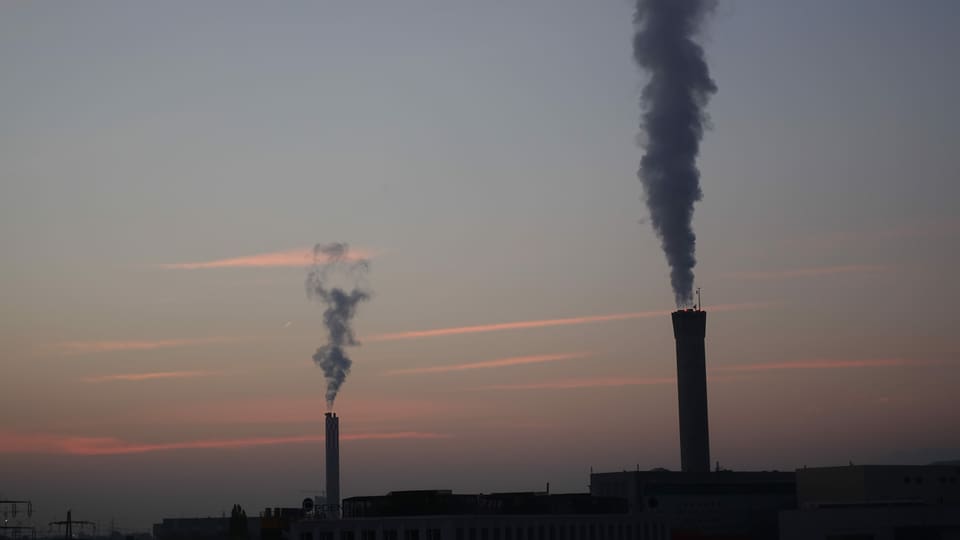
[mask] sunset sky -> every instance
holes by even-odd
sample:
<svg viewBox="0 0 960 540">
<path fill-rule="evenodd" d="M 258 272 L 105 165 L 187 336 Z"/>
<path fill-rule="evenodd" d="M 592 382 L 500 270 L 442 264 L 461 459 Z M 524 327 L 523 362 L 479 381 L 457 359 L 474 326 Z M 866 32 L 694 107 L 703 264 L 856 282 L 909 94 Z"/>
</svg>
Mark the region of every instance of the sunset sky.
<svg viewBox="0 0 960 540">
<path fill-rule="evenodd" d="M 323 341 L 322 307 L 306 299 L 304 281 L 313 243 L 343 241 L 371 263 L 366 282 L 374 297 L 358 309 L 353 369 L 336 402 L 342 433 L 343 496 L 439 487 L 464 492 L 521 490 L 586 491 L 590 471 L 679 466 L 674 353 L 669 313 L 674 307 L 666 262 L 649 224 L 637 177 L 639 97 L 644 79 L 631 60 L 632 8 L 627 0 L 284 2 L 7 2 L 0 6 L 0 366 L 0 497 L 32 499 L 40 524 L 66 515 L 142 529 L 164 517 L 219 515 L 238 502 L 252 515 L 267 506 L 293 506 L 322 488 L 324 378 L 310 358 Z M 722 0 L 702 40 L 718 90 L 699 161 L 705 198 L 696 208 L 697 278 L 707 312 L 707 350 L 712 456 L 727 468 L 753 470 L 854 463 L 917 463 L 960 458 L 960 340 L 958 332 L 960 78 L 957 1 Z"/>
</svg>

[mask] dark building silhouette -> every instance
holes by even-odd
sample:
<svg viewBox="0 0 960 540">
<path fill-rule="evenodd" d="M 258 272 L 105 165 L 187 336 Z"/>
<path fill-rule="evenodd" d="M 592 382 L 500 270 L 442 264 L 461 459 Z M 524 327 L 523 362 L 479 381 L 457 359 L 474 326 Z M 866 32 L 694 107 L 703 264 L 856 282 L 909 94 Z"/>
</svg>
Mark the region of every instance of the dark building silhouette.
<svg viewBox="0 0 960 540">
<path fill-rule="evenodd" d="M 550 494 L 543 492 L 521 492 L 482 494 L 455 494 L 450 490 L 393 491 L 384 496 L 373 496 L 351 497 L 343 501 L 343 518 L 354 518 L 443 515 L 505 515 L 624 514 L 628 511 L 626 501 L 616 497 L 594 497 L 587 493 L 563 494 Z"/>
<path fill-rule="evenodd" d="M 705 348 L 706 312 L 698 308 L 673 311 L 672 321 L 676 346 L 681 472 L 658 469 L 650 471 L 631 471 L 591 474 L 590 489 L 594 497 L 619 497 L 626 501 L 631 514 L 653 516 L 667 524 L 674 539 L 697 538 L 772 540 L 778 538 L 778 514 L 782 511 L 796 508 L 795 474 L 791 472 L 758 472 L 710 471 L 710 460 Z"/>
<path fill-rule="evenodd" d="M 960 466 L 952 465 L 907 466 L 902 465 L 852 465 L 839 467 L 805 468 L 797 471 L 798 508 L 780 513 L 780 539 L 785 540 L 819 540 L 872 538 L 878 540 L 944 540 L 960 538 Z"/>
<path fill-rule="evenodd" d="M 332 412 L 325 413 L 326 423 L 325 439 L 326 451 L 326 503 L 331 513 L 337 514 L 340 503 L 340 463 L 339 440 L 339 419 L 336 414 Z"/>
<path fill-rule="evenodd" d="M 449 490 L 420 490 L 416 491 L 395 491 L 384 496 L 354 497 L 343 500 L 343 516 L 339 519 L 325 519 L 314 515 L 290 525 L 287 537 L 298 540 L 666 540 L 670 538 L 670 529 L 660 516 L 629 514 L 625 499 L 594 497 L 587 493 L 551 494 L 543 492 L 525 492 L 482 494 L 456 494 Z"/>
<path fill-rule="evenodd" d="M 698 308 L 677 311 L 672 313 L 673 328 L 676 344 L 677 381 L 679 408 L 679 426 L 681 457 L 681 470 L 685 472 L 708 472 L 710 468 L 707 392 L 705 362 L 705 334 L 706 312 Z"/>
<path fill-rule="evenodd" d="M 928 466 L 857 466 L 802 469 L 795 472 L 710 470 L 710 459 L 705 357 L 706 312 L 698 307 L 671 313 L 676 346 L 680 439 L 682 471 L 661 470 L 590 473 L 590 493 L 558 494 L 531 492 L 480 494 L 456 494 L 449 490 L 395 491 L 382 495 L 340 499 L 339 418 L 332 412 L 326 413 L 326 504 L 312 504 L 308 498 L 300 508 L 269 508 L 258 518 L 250 518 L 250 537 L 303 540 L 814 540 L 897 540 L 960 539 L 960 463 L 945 463 Z M 213 539 L 228 533 L 226 518 L 166 520 L 153 527 L 156 539 Z"/>
<path fill-rule="evenodd" d="M 631 514 L 653 516 L 665 522 L 672 531 L 672 538 L 711 538 L 755 540 L 770 540 L 778 538 L 778 512 L 796 508 L 795 475 L 791 472 L 744 472 L 724 471 L 700 473 L 687 473 L 662 470 L 591 473 L 590 482 L 591 494 L 597 497 L 620 497 L 626 501 Z"/>
<path fill-rule="evenodd" d="M 153 538 L 157 540 L 224 540 L 230 538 L 231 518 L 227 517 L 201 517 L 197 518 L 164 518 L 161 523 L 153 525 Z M 247 517 L 247 539 L 252 540 L 260 540 L 261 517 Z"/>
<path fill-rule="evenodd" d="M 260 519 L 260 526 L 259 537 L 263 540 L 280 540 L 289 536 L 288 534 L 291 524 L 303 519 L 308 514 L 308 510 L 304 507 L 277 507 L 275 508 L 266 508 L 262 513 Z"/>
</svg>

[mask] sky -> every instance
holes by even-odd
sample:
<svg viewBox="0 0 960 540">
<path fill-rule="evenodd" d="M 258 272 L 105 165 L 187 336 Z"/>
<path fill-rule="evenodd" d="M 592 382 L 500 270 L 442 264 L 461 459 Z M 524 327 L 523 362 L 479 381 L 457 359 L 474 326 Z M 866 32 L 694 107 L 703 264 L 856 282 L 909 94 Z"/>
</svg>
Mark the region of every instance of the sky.
<svg viewBox="0 0 960 540">
<path fill-rule="evenodd" d="M 374 296 L 358 308 L 353 368 L 335 404 L 341 420 L 344 497 L 432 487 L 467 492 L 522 490 L 586 491 L 591 471 L 679 467 L 671 289 L 666 262 L 649 224 L 636 171 L 643 150 L 637 144 L 642 76 L 631 60 L 632 7 L 627 0 L 490 2 L 413 0 L 406 2 L 10 2 L 0 5 L 0 374 L 0 497 L 32 499 L 37 523 L 73 516 L 140 530 L 165 517 L 220 515 L 238 502 L 251 514 L 267 506 L 294 506 L 323 488 L 324 378 L 310 358 L 323 342 L 322 307 L 306 299 L 304 284 L 311 245 L 342 240 L 371 262 L 365 282 Z M 697 279 L 706 308 L 711 454 L 724 468 L 764 470 L 849 463 L 920 463 L 960 457 L 959 342 L 956 331 L 960 113 L 956 2 L 733 0 L 720 3 L 701 38 L 718 91 L 708 105 L 710 120 L 699 159 L 704 197 L 696 207 Z"/>
</svg>

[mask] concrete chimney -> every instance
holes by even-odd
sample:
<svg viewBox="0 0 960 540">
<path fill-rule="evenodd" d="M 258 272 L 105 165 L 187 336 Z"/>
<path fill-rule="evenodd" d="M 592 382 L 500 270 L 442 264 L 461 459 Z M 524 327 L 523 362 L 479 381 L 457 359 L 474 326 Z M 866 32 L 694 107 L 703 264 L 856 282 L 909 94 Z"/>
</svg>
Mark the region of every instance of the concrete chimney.
<svg viewBox="0 0 960 540">
<path fill-rule="evenodd" d="M 706 312 L 698 308 L 679 310 L 671 314 L 676 344 L 677 376 L 679 411 L 679 425 L 681 456 L 681 471 L 686 472 L 710 472 L 710 462 L 707 394 L 705 361 L 705 334 Z"/>
<path fill-rule="evenodd" d="M 328 412 L 325 414 L 326 420 L 325 442 L 326 446 L 326 502 L 331 512 L 339 516 L 340 498 L 340 465 L 339 442 L 339 419 L 335 413 Z"/>
</svg>

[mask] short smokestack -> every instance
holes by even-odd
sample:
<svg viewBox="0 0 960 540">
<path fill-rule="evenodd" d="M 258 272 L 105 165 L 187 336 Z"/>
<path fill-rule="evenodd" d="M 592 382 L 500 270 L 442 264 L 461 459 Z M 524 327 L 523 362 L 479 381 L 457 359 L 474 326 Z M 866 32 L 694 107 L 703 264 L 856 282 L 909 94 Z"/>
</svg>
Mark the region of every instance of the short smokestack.
<svg viewBox="0 0 960 540">
<path fill-rule="evenodd" d="M 339 437 L 339 419 L 335 413 L 331 412 L 325 413 L 326 421 L 325 442 L 326 446 L 326 502 L 332 513 L 339 516 L 340 498 L 340 470 Z"/>
<path fill-rule="evenodd" d="M 671 314 L 676 344 L 677 376 L 679 411 L 679 424 L 681 459 L 681 471 L 686 472 L 710 472 L 710 462 L 707 394 L 705 361 L 705 332 L 706 312 L 698 308 L 679 310 Z"/>
</svg>

